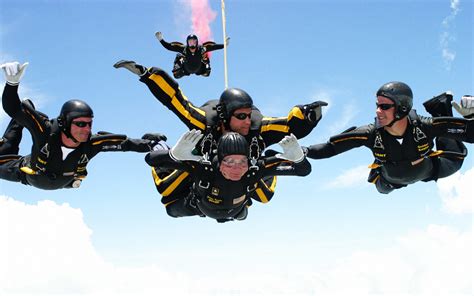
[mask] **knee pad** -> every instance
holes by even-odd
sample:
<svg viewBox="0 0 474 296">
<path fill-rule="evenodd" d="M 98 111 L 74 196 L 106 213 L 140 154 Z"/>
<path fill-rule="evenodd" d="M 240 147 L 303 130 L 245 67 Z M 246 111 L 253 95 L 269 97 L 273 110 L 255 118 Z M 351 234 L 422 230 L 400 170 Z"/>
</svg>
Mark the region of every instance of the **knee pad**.
<svg viewBox="0 0 474 296">
<path fill-rule="evenodd" d="M 170 204 L 165 207 L 166 209 L 167 214 L 172 217 L 176 218 L 183 217 L 180 214 L 179 208 L 176 204 L 180 201 L 176 201 Z"/>
<path fill-rule="evenodd" d="M 389 183 L 381 174 L 380 177 L 375 183 L 376 188 L 378 192 L 383 194 L 387 194 L 391 192 L 396 189 L 400 188 L 405 187 L 405 185 L 401 185 L 393 184 Z"/>
</svg>

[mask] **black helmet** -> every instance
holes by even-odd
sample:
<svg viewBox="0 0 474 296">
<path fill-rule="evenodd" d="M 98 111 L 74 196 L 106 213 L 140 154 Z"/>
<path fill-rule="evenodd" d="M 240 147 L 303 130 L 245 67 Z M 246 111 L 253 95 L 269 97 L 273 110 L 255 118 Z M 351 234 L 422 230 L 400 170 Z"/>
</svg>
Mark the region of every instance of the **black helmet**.
<svg viewBox="0 0 474 296">
<path fill-rule="evenodd" d="M 187 36 L 186 41 L 186 46 L 188 46 L 191 48 L 196 48 L 196 47 L 198 44 L 198 37 L 196 35 L 192 34 L 191 34 Z M 189 46 L 189 39 L 190 40 L 196 40 L 196 46 Z"/>
<path fill-rule="evenodd" d="M 62 107 L 58 118 L 58 122 L 61 129 L 68 137 L 73 139 L 70 133 L 70 128 L 72 120 L 79 117 L 93 117 L 93 112 L 90 106 L 86 103 L 80 100 L 70 100 L 65 102 Z"/>
<path fill-rule="evenodd" d="M 223 135 L 219 140 L 217 145 L 218 145 L 217 153 L 218 157 L 218 161 L 221 162 L 225 156 L 230 155 L 242 155 L 249 156 L 249 150 L 248 143 L 245 137 L 235 132 L 228 132 Z"/>
<path fill-rule="evenodd" d="M 413 105 L 413 94 L 411 89 L 406 83 L 394 81 L 385 84 L 380 87 L 375 96 L 382 96 L 387 98 L 393 101 L 395 105 L 395 119 L 397 120 L 403 117 L 408 115 Z"/>
<path fill-rule="evenodd" d="M 241 108 L 253 108 L 253 101 L 249 94 L 243 90 L 236 88 L 228 88 L 221 94 L 219 102 L 217 109 L 220 120 L 227 124 L 234 111 Z"/>
</svg>

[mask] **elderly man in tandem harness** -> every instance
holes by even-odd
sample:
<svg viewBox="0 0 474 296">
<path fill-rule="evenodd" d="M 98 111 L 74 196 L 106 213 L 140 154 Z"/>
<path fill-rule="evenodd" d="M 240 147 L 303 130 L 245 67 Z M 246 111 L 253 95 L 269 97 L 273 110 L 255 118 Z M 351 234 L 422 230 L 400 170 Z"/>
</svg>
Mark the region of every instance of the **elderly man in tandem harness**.
<svg viewBox="0 0 474 296">
<path fill-rule="evenodd" d="M 215 155 L 219 138 L 225 133 L 231 131 L 236 132 L 245 137 L 249 145 L 249 156 L 252 164 L 256 163 L 264 150 L 269 146 L 277 143 L 289 134 L 293 134 L 299 139 L 305 137 L 316 127 L 322 116 L 322 107 L 328 104 L 320 101 L 293 107 L 286 117 L 264 117 L 254 105 L 252 99 L 248 93 L 241 89 L 235 88 L 228 88 L 223 92 L 218 100 L 210 100 L 200 107 L 196 107 L 188 100 L 179 87 L 178 83 L 163 70 L 155 67 L 147 68 L 132 61 L 122 60 L 114 64 L 114 68 L 124 68 L 139 76 L 139 80 L 146 84 L 156 99 L 174 113 L 190 129 L 200 130 L 204 135 L 197 144 L 196 151 L 208 160 L 212 160 Z M 187 172 L 179 170 L 169 171 L 162 168 L 152 168 L 155 184 L 159 193 L 163 196 L 162 201 L 169 215 L 175 217 L 183 216 L 181 207 L 182 203 L 177 201 L 188 196 L 193 183 Z M 251 194 L 251 198 L 259 202 L 265 203 L 271 200 L 276 184 L 276 176 L 267 176 L 258 181 L 257 188 Z"/>
<path fill-rule="evenodd" d="M 444 93 L 425 102 L 424 106 L 433 117 L 425 117 L 417 115 L 412 109 L 413 101 L 412 91 L 408 85 L 402 82 L 390 82 L 381 86 L 376 94 L 376 116 L 375 123 L 355 128 L 351 128 L 341 134 L 331 137 L 327 143 L 314 145 L 307 148 L 307 158 L 319 159 L 331 157 L 357 147 L 365 146 L 371 150 L 375 159 L 374 163 L 370 166 L 371 170 L 368 181 L 374 183 L 378 191 L 385 194 L 418 181 L 428 181 L 446 177 L 459 170 L 468 151 L 462 142 L 473 143 L 474 139 L 474 99 L 470 96 L 464 96 L 460 105 L 452 101 L 452 94 Z M 455 107 L 464 118 L 453 117 L 451 106 Z M 434 151 L 434 141 L 437 151 Z"/>
<path fill-rule="evenodd" d="M 247 216 L 247 209 L 251 204 L 250 195 L 256 188 L 258 181 L 265 176 L 288 175 L 307 176 L 311 171 L 311 167 L 305 156 L 294 135 L 287 136 L 278 143 L 283 148 L 283 153 L 279 153 L 273 156 L 260 158 L 256 163 L 251 164 L 249 160 L 249 146 L 244 136 L 234 132 L 225 133 L 219 140 L 217 146 L 217 155 L 210 161 L 194 153 L 195 146 L 203 136 L 200 130 L 192 130 L 185 133 L 171 150 L 159 150 L 149 153 L 145 159 L 149 166 L 179 169 L 190 174 L 193 181 L 192 187 L 187 197 L 176 202 L 182 204 L 181 217 L 199 215 L 203 217 L 207 216 L 215 219 L 219 222 L 225 222 L 235 220 L 244 220 Z"/>
<path fill-rule="evenodd" d="M 108 151 L 124 151 L 149 152 L 160 140 L 166 140 L 166 137 L 160 134 L 145 134 L 142 139 L 131 139 L 124 135 L 101 132 L 91 135 L 93 115 L 91 107 L 85 102 L 78 100 L 69 100 L 62 106 L 60 114 L 57 118 L 50 119 L 44 114 L 36 110 L 32 102 L 28 99 L 21 101 L 18 95 L 18 87 L 20 80 L 24 73 L 27 63 L 21 65 L 17 62 L 2 64 L 1 68 L 5 71 L 6 83 L 2 98 L 3 109 L 12 118 L 3 136 L 0 140 L 0 178 L 8 181 L 19 182 L 42 189 L 51 190 L 66 188 L 78 188 L 87 174 L 86 165 L 98 153 Z M 22 135 L 22 131 L 25 126 L 32 135 L 33 144 L 30 155 L 22 156 L 18 155 Z"/>
</svg>

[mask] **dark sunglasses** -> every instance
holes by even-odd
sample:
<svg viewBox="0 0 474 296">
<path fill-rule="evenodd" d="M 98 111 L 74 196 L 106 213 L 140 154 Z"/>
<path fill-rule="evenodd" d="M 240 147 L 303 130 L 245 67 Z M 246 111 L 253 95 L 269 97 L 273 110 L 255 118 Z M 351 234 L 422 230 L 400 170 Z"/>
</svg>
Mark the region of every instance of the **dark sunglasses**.
<svg viewBox="0 0 474 296">
<path fill-rule="evenodd" d="M 382 110 L 388 110 L 396 105 L 394 104 L 380 104 L 376 103 L 376 107 L 381 109 Z"/>
<path fill-rule="evenodd" d="M 250 120 L 251 118 L 251 113 L 234 113 L 233 116 L 240 120 L 244 120 L 248 117 Z"/>
<path fill-rule="evenodd" d="M 92 127 L 92 120 L 91 122 L 81 121 L 72 121 L 71 123 L 77 126 L 78 127 L 83 128 L 87 126 Z"/>
</svg>

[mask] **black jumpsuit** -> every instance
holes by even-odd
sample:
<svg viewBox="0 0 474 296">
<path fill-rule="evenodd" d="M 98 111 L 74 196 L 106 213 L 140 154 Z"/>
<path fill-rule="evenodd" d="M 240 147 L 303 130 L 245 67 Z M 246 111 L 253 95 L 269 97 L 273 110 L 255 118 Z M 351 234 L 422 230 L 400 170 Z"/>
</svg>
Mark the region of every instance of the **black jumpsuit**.
<svg viewBox="0 0 474 296">
<path fill-rule="evenodd" d="M 169 43 L 161 39 L 160 42 L 166 49 L 171 51 L 178 52 L 174 62 L 174 66 L 173 73 L 175 76 L 175 78 L 179 78 L 183 76 L 192 74 L 208 76 L 211 70 L 209 58 L 207 53 L 211 51 L 222 49 L 224 48 L 224 44 L 217 44 L 211 41 L 203 43 L 203 45 L 198 45 L 195 51 L 191 52 L 188 47 L 179 42 L 175 42 Z"/>
<path fill-rule="evenodd" d="M 210 101 L 201 107 L 194 106 L 181 91 L 179 84 L 162 69 L 154 67 L 148 69 L 145 74 L 139 80 L 146 84 L 156 99 L 174 113 L 190 129 L 201 130 L 206 136 L 212 130 L 214 148 L 218 139 L 223 134 L 217 119 L 217 113 L 213 109 L 219 101 Z M 308 135 L 316 126 L 318 122 L 308 120 L 304 114 L 304 105 L 297 105 L 291 109 L 287 116 L 281 117 L 265 117 L 254 107 L 251 116 L 252 121 L 250 131 L 246 138 L 251 147 L 256 144 L 260 153 L 267 147 L 277 143 L 291 133 L 299 139 Z M 163 196 L 162 201 L 165 206 L 188 195 L 191 183 L 187 172 L 176 170 L 169 174 L 161 173 L 154 167 L 152 171 L 157 191 Z M 276 184 L 276 177 L 272 176 L 260 180 L 256 190 L 252 194 L 252 198 L 265 204 L 272 198 Z M 198 146 L 200 153 L 205 143 L 204 139 Z"/>
<path fill-rule="evenodd" d="M 61 132 L 56 119 L 51 120 L 44 114 L 21 102 L 17 93 L 18 87 L 5 84 L 2 100 L 4 110 L 19 124 L 27 128 L 32 136 L 33 143 L 31 154 L 25 156 L 11 155 L 12 151 L 17 154 L 18 147 L 9 147 L 4 149 L 0 145 L 0 178 L 29 185 L 48 190 L 76 187 L 80 184 L 81 180 L 86 177 L 87 173 L 86 167 L 88 163 L 97 153 L 107 151 L 125 151 L 150 152 L 152 143 L 150 140 L 130 139 L 124 135 L 105 133 L 92 135 L 89 141 L 81 144 L 67 155 L 64 161 L 61 140 Z"/>
<path fill-rule="evenodd" d="M 388 193 L 395 189 L 420 181 L 436 180 L 450 175 L 460 169 L 467 151 L 461 141 L 473 143 L 474 139 L 474 121 L 462 118 L 448 117 L 426 117 L 418 116 L 413 109 L 408 117 L 409 124 L 403 137 L 399 139 L 389 133 L 382 127 L 377 127 L 375 123 L 359 127 L 344 133 L 331 137 L 327 143 L 308 146 L 307 158 L 318 159 L 331 157 L 357 147 L 364 146 L 372 150 L 375 160 L 368 181 L 375 183 L 378 191 L 382 193 Z M 435 138 L 438 151 L 433 151 Z"/>
<path fill-rule="evenodd" d="M 243 177 L 238 181 L 232 181 L 224 178 L 220 171 L 216 160 L 211 164 L 204 164 L 201 162 L 190 161 L 182 162 L 173 160 L 169 155 L 169 151 L 162 150 L 160 151 L 154 151 L 148 154 L 145 159 L 150 166 L 161 168 L 172 168 L 188 173 L 193 180 L 193 186 L 188 196 L 184 199 L 179 200 L 174 202 L 184 203 L 174 217 L 190 216 L 195 215 L 207 216 L 215 219 L 219 222 L 225 222 L 235 219 L 242 220 L 246 218 L 247 214 L 247 208 L 251 203 L 251 193 L 255 191 L 259 180 L 267 176 L 283 175 L 302 176 L 308 175 L 311 171 L 311 166 L 306 158 L 298 163 L 282 160 L 275 157 L 266 157 L 259 160 L 256 165 L 258 169 L 251 167 Z"/>
</svg>

